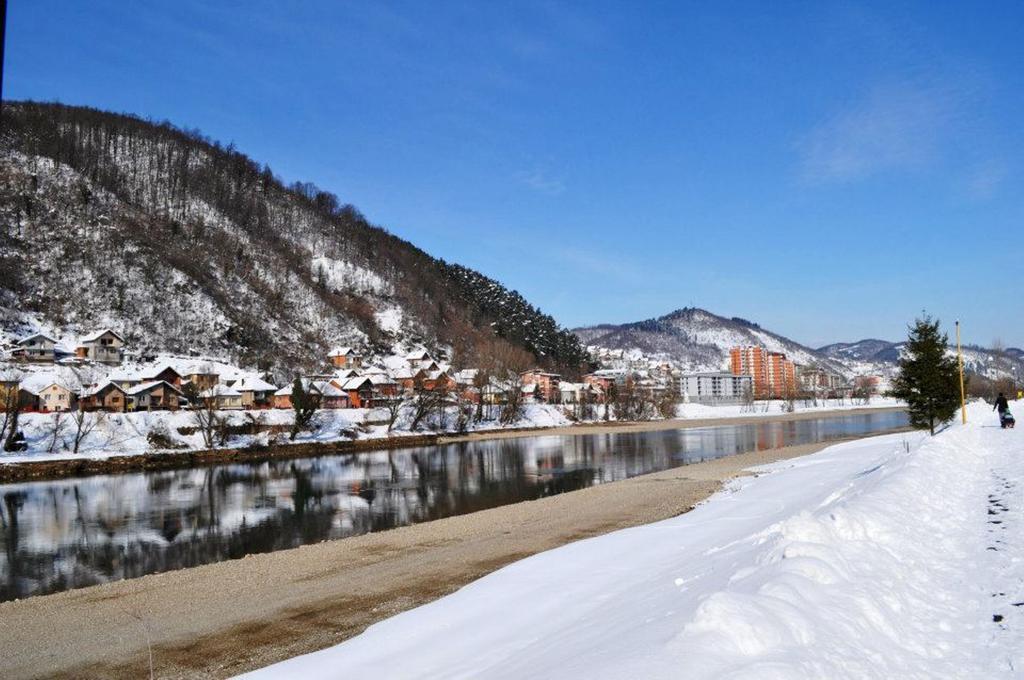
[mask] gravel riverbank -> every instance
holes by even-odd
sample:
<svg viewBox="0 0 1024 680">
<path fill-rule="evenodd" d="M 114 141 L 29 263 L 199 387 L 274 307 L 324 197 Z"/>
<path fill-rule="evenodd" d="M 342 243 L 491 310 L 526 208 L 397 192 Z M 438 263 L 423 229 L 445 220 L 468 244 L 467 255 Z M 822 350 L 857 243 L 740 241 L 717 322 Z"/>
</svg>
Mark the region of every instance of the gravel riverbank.
<svg viewBox="0 0 1024 680">
<path fill-rule="evenodd" d="M 686 511 L 718 490 L 723 483 L 752 466 L 816 452 L 829 444 L 819 443 L 750 453 L 713 460 L 545 498 L 388 531 L 35 598 L 0 604 L 0 669 L 4 678 L 65 677 L 133 678 L 148 675 L 151 644 L 155 678 L 223 678 L 330 645 L 357 634 L 376 621 L 436 599 L 515 560 L 580 539 L 671 517 Z"/>
</svg>

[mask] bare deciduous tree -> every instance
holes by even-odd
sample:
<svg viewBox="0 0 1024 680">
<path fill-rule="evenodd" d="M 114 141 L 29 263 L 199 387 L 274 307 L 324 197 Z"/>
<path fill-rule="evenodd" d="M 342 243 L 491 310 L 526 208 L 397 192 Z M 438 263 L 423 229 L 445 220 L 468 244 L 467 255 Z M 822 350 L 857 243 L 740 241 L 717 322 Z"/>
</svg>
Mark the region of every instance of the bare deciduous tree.
<svg viewBox="0 0 1024 680">
<path fill-rule="evenodd" d="M 87 412 L 81 408 L 71 413 L 70 417 L 73 430 L 73 453 L 77 454 L 84 440 L 99 426 L 105 421 L 105 413 L 100 411 L 93 413 Z"/>
</svg>

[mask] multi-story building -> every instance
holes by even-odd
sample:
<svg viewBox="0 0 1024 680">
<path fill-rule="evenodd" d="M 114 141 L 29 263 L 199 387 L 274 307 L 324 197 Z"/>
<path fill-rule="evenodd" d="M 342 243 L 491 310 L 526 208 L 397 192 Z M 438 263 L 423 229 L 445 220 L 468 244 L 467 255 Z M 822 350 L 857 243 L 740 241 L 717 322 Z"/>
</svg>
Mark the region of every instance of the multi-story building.
<svg viewBox="0 0 1024 680">
<path fill-rule="evenodd" d="M 122 362 L 123 354 L 124 340 L 121 335 L 110 329 L 104 329 L 80 338 L 80 344 L 75 348 L 75 353 L 78 358 L 110 365 L 118 365 Z"/>
<path fill-rule="evenodd" d="M 730 352 L 730 367 L 733 375 L 746 375 L 751 377 L 754 396 L 758 398 L 783 397 L 796 392 L 796 374 L 794 362 L 788 360 L 784 354 L 769 351 L 762 347 L 749 346 L 747 347 L 733 347 Z"/>
<path fill-rule="evenodd" d="M 750 375 L 737 375 L 727 372 L 709 372 L 684 375 L 679 378 L 679 391 L 684 401 L 705 404 L 730 403 L 739 403 L 753 396 L 753 381 Z"/>
<path fill-rule="evenodd" d="M 540 369 L 534 369 L 520 373 L 521 383 L 524 386 L 537 385 L 540 398 L 547 403 L 558 403 L 560 396 L 560 384 L 561 376 L 556 373 L 547 372 Z"/>
</svg>

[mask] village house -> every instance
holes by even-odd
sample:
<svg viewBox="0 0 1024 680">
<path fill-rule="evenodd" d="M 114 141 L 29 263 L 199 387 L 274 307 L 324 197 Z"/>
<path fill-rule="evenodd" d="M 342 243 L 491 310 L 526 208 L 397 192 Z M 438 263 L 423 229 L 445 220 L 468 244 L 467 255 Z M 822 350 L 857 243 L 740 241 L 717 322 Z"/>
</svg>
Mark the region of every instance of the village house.
<svg viewBox="0 0 1024 680">
<path fill-rule="evenodd" d="M 16 347 L 11 354 L 12 360 L 34 363 L 55 363 L 57 340 L 43 333 L 36 333 L 17 341 Z"/>
<path fill-rule="evenodd" d="M 426 373 L 418 369 L 403 369 L 390 373 L 391 377 L 404 393 L 410 394 L 421 387 L 426 377 Z"/>
<path fill-rule="evenodd" d="M 559 403 L 566 404 L 595 403 L 598 401 L 597 394 L 597 389 L 592 384 L 584 382 L 563 382 L 559 382 Z"/>
<path fill-rule="evenodd" d="M 360 354 L 350 347 L 338 347 L 331 351 L 328 356 L 333 366 L 339 368 L 357 368 L 361 366 L 362 358 Z"/>
<path fill-rule="evenodd" d="M 375 396 L 386 398 L 393 398 L 398 396 L 400 391 L 400 386 L 396 381 L 385 373 L 381 372 L 367 375 L 371 382 Z"/>
<path fill-rule="evenodd" d="M 186 387 L 186 385 L 200 393 L 212 389 L 219 384 L 219 374 L 212 371 L 211 368 L 193 368 L 181 375 L 181 385 Z"/>
<path fill-rule="evenodd" d="M 170 365 L 163 365 L 157 367 L 146 373 L 140 376 L 141 380 L 134 383 L 135 384 L 142 382 L 157 382 L 164 381 L 180 390 L 184 381 L 183 376 Z"/>
<path fill-rule="evenodd" d="M 350 378 L 340 388 L 347 393 L 350 406 L 353 408 L 372 408 L 373 404 L 374 392 L 372 380 L 366 376 Z"/>
<path fill-rule="evenodd" d="M 129 410 L 136 411 L 165 410 L 178 410 L 183 401 L 183 394 L 176 386 L 164 381 L 141 383 L 126 390 L 129 401 Z"/>
<path fill-rule="evenodd" d="M 22 387 L 22 392 L 34 396 L 34 403 L 30 410 L 37 410 L 41 412 L 64 412 L 74 410 L 77 405 L 77 394 L 70 388 L 55 382 L 50 382 L 41 388 L 36 386 Z"/>
<path fill-rule="evenodd" d="M 520 390 L 523 403 L 536 403 L 542 399 L 539 383 L 529 383 L 527 384 L 521 385 Z"/>
<path fill-rule="evenodd" d="M 258 408 L 270 408 L 273 404 L 273 395 L 277 391 L 277 387 L 257 377 L 244 377 L 232 382 L 231 386 L 241 394 L 243 408 L 249 409 Z"/>
<path fill-rule="evenodd" d="M 348 408 L 350 404 L 349 395 L 342 389 L 331 381 L 315 382 L 315 386 L 321 396 L 320 401 L 320 408 L 329 409 L 339 409 Z"/>
<path fill-rule="evenodd" d="M 4 410 L 10 399 L 12 403 L 17 400 L 19 390 L 20 376 L 14 372 L 6 372 L 0 371 L 0 411 Z"/>
<path fill-rule="evenodd" d="M 560 374 L 545 371 L 536 368 L 520 373 L 520 380 L 523 385 L 537 384 L 538 388 L 537 395 L 539 399 L 549 403 L 557 403 L 560 396 L 559 384 L 561 379 Z"/>
<path fill-rule="evenodd" d="M 292 382 L 273 393 L 273 407 L 280 409 L 289 409 L 293 407 L 292 401 L 292 397 L 294 382 Z M 301 382 L 304 390 L 313 392 L 319 396 L 319 391 L 314 383 L 306 378 L 302 378 Z"/>
<path fill-rule="evenodd" d="M 422 389 L 430 391 L 453 391 L 457 386 L 456 381 L 446 372 L 441 370 L 437 370 L 426 374 L 422 381 Z"/>
<path fill-rule="evenodd" d="M 854 389 L 859 392 L 864 392 L 871 395 L 875 395 L 880 393 L 884 380 L 881 376 L 875 375 L 859 375 L 854 378 L 853 385 Z"/>
<path fill-rule="evenodd" d="M 218 384 L 198 394 L 200 398 L 207 407 L 219 410 L 238 410 L 243 408 L 243 396 L 240 391 L 226 385 Z"/>
<path fill-rule="evenodd" d="M 125 412 L 128 407 L 128 396 L 126 390 L 117 383 L 107 380 L 82 394 L 79 404 L 81 409 L 88 411 L 100 410 L 118 412 Z"/>
<path fill-rule="evenodd" d="M 109 365 L 120 365 L 123 358 L 124 339 L 121 335 L 109 329 L 104 329 L 82 337 L 75 351 L 76 358 Z"/>
</svg>

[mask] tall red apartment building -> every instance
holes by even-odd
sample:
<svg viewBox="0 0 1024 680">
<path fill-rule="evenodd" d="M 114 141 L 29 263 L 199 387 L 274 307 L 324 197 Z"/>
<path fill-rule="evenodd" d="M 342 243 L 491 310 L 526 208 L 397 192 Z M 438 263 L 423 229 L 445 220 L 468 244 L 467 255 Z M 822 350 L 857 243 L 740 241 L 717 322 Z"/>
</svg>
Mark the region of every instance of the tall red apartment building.
<svg viewBox="0 0 1024 680">
<path fill-rule="evenodd" d="M 731 371 L 735 375 L 748 375 L 752 377 L 755 398 L 782 397 L 796 393 L 796 373 L 794 363 L 786 359 L 785 354 L 767 351 L 764 347 L 750 346 L 748 347 L 733 347 L 730 352 Z"/>
</svg>

